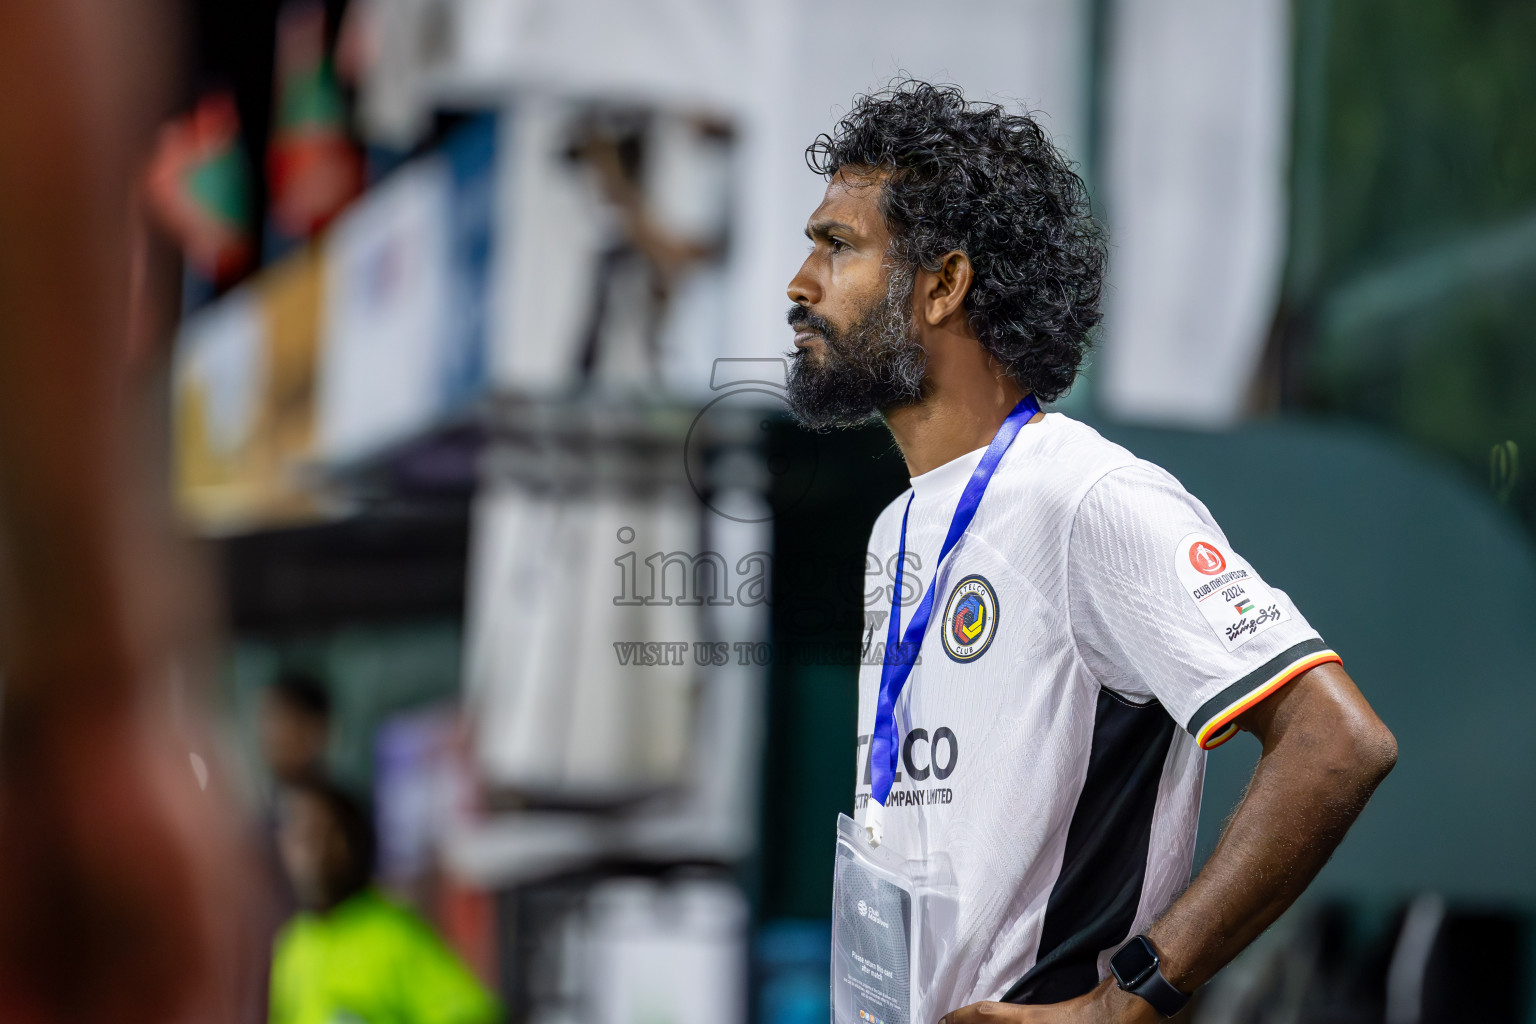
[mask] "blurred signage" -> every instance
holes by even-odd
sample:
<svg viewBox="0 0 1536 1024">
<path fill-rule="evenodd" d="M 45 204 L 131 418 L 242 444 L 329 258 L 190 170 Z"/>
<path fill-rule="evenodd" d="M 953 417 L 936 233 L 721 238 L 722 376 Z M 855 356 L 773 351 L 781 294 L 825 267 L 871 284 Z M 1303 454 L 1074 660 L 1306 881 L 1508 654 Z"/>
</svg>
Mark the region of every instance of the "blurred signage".
<svg viewBox="0 0 1536 1024">
<path fill-rule="evenodd" d="M 431 421 L 438 405 L 439 361 L 444 351 L 448 315 L 450 172 L 442 158 L 433 156 L 413 162 L 394 173 L 341 216 L 323 242 L 326 290 L 322 311 L 323 348 L 321 357 L 319 451 L 328 460 L 351 460 L 371 454 L 388 443 L 402 440 Z"/>
<path fill-rule="evenodd" d="M 423 433 L 477 401 L 486 384 L 486 297 L 495 219 L 497 118 L 475 117 L 446 138 L 440 152 L 405 165 L 351 206 L 321 241 L 270 266 L 253 281 L 188 317 L 180 333 L 175 370 L 177 478 L 181 504 L 198 526 L 219 533 L 316 519 L 327 507 L 315 486 L 324 465 L 370 458 Z"/>
<path fill-rule="evenodd" d="M 317 517 L 321 507 L 300 480 L 301 466 L 313 452 L 316 316 L 320 300 L 319 259 L 307 249 L 189 319 L 183 328 L 175 362 L 176 470 L 179 504 L 200 528 L 221 532 L 267 524 L 299 522 Z"/>
</svg>

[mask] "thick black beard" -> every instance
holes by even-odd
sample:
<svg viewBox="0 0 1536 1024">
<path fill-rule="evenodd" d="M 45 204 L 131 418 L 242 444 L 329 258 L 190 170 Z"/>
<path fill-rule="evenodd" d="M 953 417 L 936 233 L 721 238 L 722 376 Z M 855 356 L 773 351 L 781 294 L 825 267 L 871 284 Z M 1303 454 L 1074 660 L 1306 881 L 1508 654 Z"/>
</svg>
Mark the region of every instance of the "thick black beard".
<svg viewBox="0 0 1536 1024">
<path fill-rule="evenodd" d="M 792 307 L 787 317 L 792 328 L 817 330 L 825 341 L 825 354 L 819 362 L 811 362 L 807 349 L 795 349 L 787 383 L 786 402 L 794 418 L 803 426 L 816 430 L 855 427 L 866 423 L 872 416 L 921 401 L 926 368 L 926 354 L 918 342 L 912 319 L 911 300 L 914 275 L 910 271 L 893 269 L 887 294 L 869 307 L 857 321 L 843 330 L 799 305 Z"/>
</svg>

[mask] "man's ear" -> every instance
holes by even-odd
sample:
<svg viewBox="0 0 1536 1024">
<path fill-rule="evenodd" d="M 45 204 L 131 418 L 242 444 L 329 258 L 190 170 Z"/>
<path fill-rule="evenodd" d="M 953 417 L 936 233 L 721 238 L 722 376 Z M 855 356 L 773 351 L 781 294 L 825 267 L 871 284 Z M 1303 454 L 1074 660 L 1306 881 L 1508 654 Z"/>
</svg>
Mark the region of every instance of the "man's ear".
<svg viewBox="0 0 1536 1024">
<path fill-rule="evenodd" d="M 929 326 L 937 327 L 958 313 L 963 315 L 963 303 L 975 276 L 968 256 L 957 250 L 950 252 L 943 257 L 936 272 L 920 267 L 915 282 L 916 313 L 921 322 Z"/>
</svg>

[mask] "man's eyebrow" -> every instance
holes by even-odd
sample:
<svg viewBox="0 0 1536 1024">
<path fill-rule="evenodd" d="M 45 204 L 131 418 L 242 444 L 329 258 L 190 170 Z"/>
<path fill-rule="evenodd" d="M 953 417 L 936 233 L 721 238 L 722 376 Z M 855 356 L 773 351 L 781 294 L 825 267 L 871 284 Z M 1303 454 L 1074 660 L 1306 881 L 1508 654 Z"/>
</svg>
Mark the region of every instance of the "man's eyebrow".
<svg viewBox="0 0 1536 1024">
<path fill-rule="evenodd" d="M 811 222 L 807 227 L 805 233 L 807 237 L 813 240 L 828 237 L 834 233 L 851 234 L 857 234 L 856 230 L 850 225 L 837 221 L 824 220 Z"/>
</svg>

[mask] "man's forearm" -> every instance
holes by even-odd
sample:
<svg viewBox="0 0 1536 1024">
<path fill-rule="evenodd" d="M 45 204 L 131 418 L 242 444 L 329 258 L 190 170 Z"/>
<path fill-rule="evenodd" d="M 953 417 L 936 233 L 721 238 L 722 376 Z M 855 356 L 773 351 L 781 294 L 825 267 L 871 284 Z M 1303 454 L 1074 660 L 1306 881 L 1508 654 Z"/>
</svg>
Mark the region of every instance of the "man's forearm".
<svg viewBox="0 0 1536 1024">
<path fill-rule="evenodd" d="M 1208 980 L 1289 907 L 1323 866 L 1397 757 L 1395 740 L 1341 668 L 1332 663 L 1314 668 L 1237 720 L 1240 727 L 1258 736 L 1265 749 L 1246 793 L 1199 877 L 1147 933 L 1160 954 L 1162 974 L 1177 988 L 1190 993 Z M 947 1014 L 942 1024 L 1140 1024 L 1160 1019 L 1150 1003 L 1117 988 L 1112 976 L 1081 997 L 1048 1006 L 1020 1006 L 990 1002 L 974 1003 Z"/>
<path fill-rule="evenodd" d="M 1189 992 L 1208 980 L 1287 909 L 1322 868 L 1396 759 L 1395 742 L 1339 667 L 1330 664 L 1313 670 L 1292 684 L 1285 698 L 1244 724 L 1262 738 L 1265 748 L 1246 793 L 1200 875 L 1148 933 L 1164 960 L 1163 973 L 1178 988 Z"/>
</svg>

